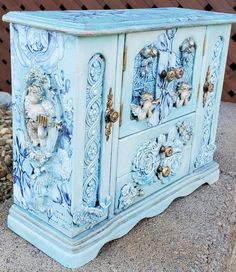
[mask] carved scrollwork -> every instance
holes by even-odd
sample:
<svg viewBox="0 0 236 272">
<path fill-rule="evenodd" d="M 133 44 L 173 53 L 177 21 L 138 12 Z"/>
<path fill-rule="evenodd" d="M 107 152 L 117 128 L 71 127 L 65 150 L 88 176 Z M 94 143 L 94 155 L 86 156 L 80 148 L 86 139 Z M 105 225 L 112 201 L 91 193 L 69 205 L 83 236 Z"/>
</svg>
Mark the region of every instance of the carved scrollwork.
<svg viewBox="0 0 236 272">
<path fill-rule="evenodd" d="M 90 60 L 88 66 L 87 92 L 86 93 L 86 116 L 85 123 L 86 121 L 85 132 L 85 144 L 84 167 L 84 186 L 83 201 L 89 206 L 94 206 L 97 200 L 96 198 L 98 186 L 99 178 L 99 167 L 101 132 L 100 134 L 101 129 L 102 101 L 103 81 L 105 66 L 105 61 L 102 55 L 96 53 Z"/>
<path fill-rule="evenodd" d="M 135 59 L 133 87 L 131 106 L 131 119 L 143 120 L 147 118 L 149 126 L 154 126 L 160 123 L 162 119 L 169 115 L 173 108 L 181 107 L 187 105 L 191 96 L 192 82 L 195 54 L 196 46 L 192 37 L 185 39 L 179 48 L 179 52 L 174 52 L 172 49 L 173 40 L 177 31 L 176 29 L 168 30 L 159 36 L 157 42 L 147 46 L 142 49 Z M 175 67 L 171 66 L 169 61 L 165 64 L 159 63 L 159 59 L 163 56 L 167 59 L 171 56 L 175 56 Z"/>
<path fill-rule="evenodd" d="M 105 59 L 101 54 L 97 53 L 90 60 L 88 64 L 88 74 L 86 96 L 85 140 L 84 159 L 83 196 L 83 201 L 81 207 L 73 213 L 73 223 L 79 226 L 83 226 L 86 230 L 97 224 L 102 217 L 106 216 L 111 202 L 109 196 L 104 203 L 99 199 L 98 190 L 100 176 L 99 172 L 100 164 L 101 142 L 101 134 L 102 126 L 101 128 L 102 110 L 102 97 L 105 67 Z"/>
<path fill-rule="evenodd" d="M 98 222 L 102 217 L 106 216 L 109 207 L 111 203 L 111 199 L 109 198 L 107 198 L 105 203 L 101 203 L 101 204 L 95 207 L 90 207 L 85 203 L 83 203 L 82 207 L 76 212 L 74 212 L 73 217 L 73 223 L 79 226 L 84 226 L 86 230 L 91 228 L 98 223 Z"/>
<path fill-rule="evenodd" d="M 197 168 L 202 166 L 209 162 L 213 159 L 213 155 L 216 147 L 214 142 L 212 139 L 212 125 L 214 114 L 214 108 L 216 97 L 216 92 L 211 91 L 205 92 L 204 90 L 203 97 L 203 105 L 205 109 L 204 114 L 203 126 L 202 135 L 199 152 L 196 159 L 194 166 Z M 217 40 L 214 45 L 212 57 L 210 65 L 207 71 L 206 81 L 212 85 L 209 89 L 213 90 L 212 87 L 215 88 L 217 87 L 218 78 L 220 73 L 221 59 L 224 43 L 223 37 L 219 36 Z"/>
<path fill-rule="evenodd" d="M 132 163 L 132 176 L 133 182 L 124 185 L 121 189 L 119 201 L 119 208 L 124 209 L 135 202 L 138 197 L 143 196 L 144 192 L 141 186 L 149 185 L 156 182 L 167 183 L 171 181 L 171 177 L 175 175 L 182 164 L 183 148 L 186 145 L 191 141 L 192 135 L 192 123 L 185 121 L 177 123 L 167 134 L 161 134 L 157 137 L 143 143 L 138 147 Z"/>
</svg>

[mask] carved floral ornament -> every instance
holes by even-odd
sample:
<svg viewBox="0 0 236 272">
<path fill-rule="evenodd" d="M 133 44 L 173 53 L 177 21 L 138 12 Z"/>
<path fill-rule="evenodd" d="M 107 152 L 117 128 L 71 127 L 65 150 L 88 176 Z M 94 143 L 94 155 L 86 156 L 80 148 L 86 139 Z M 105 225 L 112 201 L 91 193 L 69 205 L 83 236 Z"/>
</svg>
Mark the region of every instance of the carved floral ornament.
<svg viewBox="0 0 236 272">
<path fill-rule="evenodd" d="M 204 113 L 203 124 L 202 135 L 199 152 L 196 159 L 194 166 L 197 168 L 202 166 L 213 160 L 213 156 L 216 148 L 215 143 L 212 137 L 212 126 L 214 115 L 215 103 L 217 92 L 214 91 L 217 87 L 218 82 L 220 73 L 222 53 L 224 45 L 224 40 L 222 36 L 218 36 L 213 48 L 213 52 L 210 64 L 207 70 L 203 93 L 203 106 L 205 110 Z"/>
<path fill-rule="evenodd" d="M 192 123 L 185 121 L 182 122 L 178 122 L 167 134 L 160 134 L 158 137 L 145 142 L 138 147 L 132 165 L 132 176 L 133 182 L 124 185 L 121 190 L 119 201 L 119 209 L 124 209 L 133 204 L 137 197 L 143 196 L 144 194 L 143 186 L 158 182 L 165 184 L 171 181 L 172 176 L 175 176 L 182 163 L 183 147 L 191 141 L 193 131 L 192 130 Z"/>
<path fill-rule="evenodd" d="M 187 105 L 190 99 L 191 95 L 193 71 L 196 47 L 195 43 L 192 37 L 185 39 L 179 48 L 178 52 L 173 52 L 173 40 L 178 29 L 170 29 L 158 36 L 157 42 L 147 46 L 142 49 L 135 59 L 133 87 L 131 107 L 131 118 L 141 121 L 147 119 L 149 126 L 154 126 L 161 122 L 162 119 L 169 115 L 173 108 L 177 108 Z"/>
<path fill-rule="evenodd" d="M 11 47 L 13 59 L 13 68 L 22 69 L 22 73 L 14 73 L 13 85 L 14 89 L 13 96 L 14 140 L 13 173 L 14 171 L 14 202 L 25 209 L 37 215 L 41 218 L 45 220 L 55 221 L 62 225 L 68 224 L 70 215 L 71 200 L 70 189 L 70 182 L 72 171 L 72 148 L 71 143 L 73 127 L 73 104 L 70 90 L 71 86 L 71 81 L 65 75 L 64 71 L 58 68 L 58 62 L 62 60 L 64 56 L 64 47 L 66 36 L 65 34 L 37 29 L 27 26 L 12 24 L 11 29 Z M 26 78 L 21 77 L 25 72 Z M 63 210 L 63 215 L 58 212 Z"/>
</svg>

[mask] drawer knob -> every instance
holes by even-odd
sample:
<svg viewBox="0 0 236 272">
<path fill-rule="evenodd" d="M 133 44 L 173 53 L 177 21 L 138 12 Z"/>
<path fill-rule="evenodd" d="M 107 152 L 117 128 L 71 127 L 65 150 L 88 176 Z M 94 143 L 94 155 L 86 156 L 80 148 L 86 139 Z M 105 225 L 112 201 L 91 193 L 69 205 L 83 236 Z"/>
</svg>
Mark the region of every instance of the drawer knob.
<svg viewBox="0 0 236 272">
<path fill-rule="evenodd" d="M 165 79 L 167 75 L 167 71 L 166 70 L 162 70 L 162 73 L 161 71 L 160 77 L 164 79 L 164 77 Z"/>
<path fill-rule="evenodd" d="M 173 148 L 170 146 L 164 147 L 166 146 L 161 146 L 160 151 L 161 153 L 165 153 L 166 157 L 169 157 L 173 155 Z"/>
<path fill-rule="evenodd" d="M 169 166 L 161 167 L 163 166 L 158 166 L 157 171 L 158 173 L 162 173 L 162 176 L 165 177 L 169 176 L 170 172 L 170 167 Z"/>
<path fill-rule="evenodd" d="M 113 109 L 113 99 L 112 88 L 110 88 L 109 93 L 107 99 L 106 109 L 105 120 L 105 132 L 106 140 L 108 141 L 112 131 L 112 124 L 116 122 L 118 122 L 117 121 L 119 117 L 119 113 Z"/>
</svg>

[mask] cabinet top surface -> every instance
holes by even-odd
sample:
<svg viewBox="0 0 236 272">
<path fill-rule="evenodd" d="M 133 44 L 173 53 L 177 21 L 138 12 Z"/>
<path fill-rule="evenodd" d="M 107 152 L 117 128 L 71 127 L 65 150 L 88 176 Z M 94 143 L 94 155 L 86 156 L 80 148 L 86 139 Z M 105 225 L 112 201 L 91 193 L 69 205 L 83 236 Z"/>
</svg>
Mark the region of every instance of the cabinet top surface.
<svg viewBox="0 0 236 272">
<path fill-rule="evenodd" d="M 135 9 L 113 10 L 91 10 L 83 11 L 79 10 L 63 11 L 54 11 L 10 12 L 3 16 L 4 21 L 28 25 L 49 30 L 62 31 L 77 35 L 99 35 L 152 30 L 175 27 L 188 26 L 193 26 L 231 23 L 236 22 L 236 15 L 230 14 L 197 10 L 177 8 L 158 8 L 154 9 Z"/>
</svg>

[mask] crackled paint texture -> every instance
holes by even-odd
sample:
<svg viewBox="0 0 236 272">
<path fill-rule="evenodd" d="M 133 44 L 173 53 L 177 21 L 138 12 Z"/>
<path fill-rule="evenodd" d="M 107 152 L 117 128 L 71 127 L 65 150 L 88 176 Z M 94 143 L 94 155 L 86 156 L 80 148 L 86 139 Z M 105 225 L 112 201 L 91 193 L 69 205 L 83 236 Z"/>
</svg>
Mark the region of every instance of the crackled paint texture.
<svg viewBox="0 0 236 272">
<path fill-rule="evenodd" d="M 73 119 L 73 106 L 71 94 L 71 81 L 68 77 L 67 72 L 63 70 L 63 64 L 65 56 L 65 43 L 68 37 L 64 34 L 31 28 L 31 27 L 12 24 L 11 29 L 11 44 L 13 75 L 13 93 L 14 153 L 14 161 L 13 165 L 14 179 L 14 202 L 23 208 L 52 224 L 58 224 L 67 230 L 72 224 L 71 214 L 71 195 L 70 195 L 72 167 L 72 145 Z"/>
<path fill-rule="evenodd" d="M 193 72 L 196 49 L 196 45 L 194 40 L 191 36 L 185 39 L 179 46 L 179 50 L 176 52 L 173 48 L 174 39 L 179 29 L 171 29 L 164 32 L 158 36 L 156 41 L 142 49 L 135 59 L 132 97 L 131 104 L 131 118 L 139 120 L 147 119 L 149 126 L 154 126 L 158 124 L 171 113 L 174 108 L 178 108 L 187 105 L 191 96 Z"/>
<path fill-rule="evenodd" d="M 200 149 L 195 162 L 195 166 L 196 168 L 200 167 L 213 160 L 213 157 L 216 147 L 212 137 L 212 127 L 214 115 L 215 110 L 214 109 L 216 94 L 217 84 L 219 79 L 219 75 L 221 62 L 221 57 L 224 44 L 223 37 L 219 36 L 213 47 L 213 53 L 212 58 L 210 64 L 210 82 L 214 84 L 214 90 L 208 93 L 205 109 L 204 116 L 201 142 L 200 145 Z"/>
<path fill-rule="evenodd" d="M 160 134 L 158 137 L 145 142 L 138 147 L 132 164 L 132 182 L 123 186 L 121 190 L 119 201 L 119 209 L 125 209 L 135 201 L 142 191 L 142 186 L 146 186 L 159 181 L 163 184 L 167 184 L 170 183 L 172 178 L 177 172 L 184 160 L 183 155 L 183 147 L 187 145 L 191 142 L 193 131 L 193 126 L 190 122 L 184 121 L 182 122 L 178 122 L 175 126 L 170 129 L 168 133 L 164 134 Z M 162 173 L 157 171 L 158 167 L 163 167 L 161 168 L 169 167 L 170 171 L 169 176 L 164 176 Z M 165 152 L 160 151 L 162 147 L 171 147 L 172 151 L 170 155 L 166 156 Z"/>
</svg>

